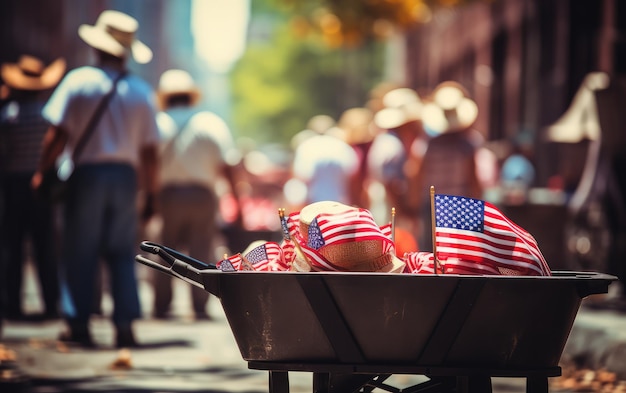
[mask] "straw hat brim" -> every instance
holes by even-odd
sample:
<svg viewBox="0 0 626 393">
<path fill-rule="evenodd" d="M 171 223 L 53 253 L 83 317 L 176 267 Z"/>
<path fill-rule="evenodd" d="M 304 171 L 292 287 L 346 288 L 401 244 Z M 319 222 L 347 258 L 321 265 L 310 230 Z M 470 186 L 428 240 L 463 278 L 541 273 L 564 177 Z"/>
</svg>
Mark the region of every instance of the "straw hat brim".
<svg viewBox="0 0 626 393">
<path fill-rule="evenodd" d="M 468 98 L 463 98 L 457 107 L 451 110 L 446 111 L 438 105 L 432 102 L 425 105 L 422 111 L 422 120 L 425 128 L 438 134 L 457 132 L 465 130 L 472 126 L 478 118 L 478 108 L 475 102 Z"/>
<path fill-rule="evenodd" d="M 384 108 L 376 113 L 374 121 L 377 126 L 382 129 L 394 129 L 399 127 L 407 123 L 408 121 L 405 114 L 401 109 L 397 108 Z"/>
<path fill-rule="evenodd" d="M 4 81 L 9 87 L 22 90 L 45 90 L 56 86 L 64 75 L 66 68 L 66 63 L 64 59 L 59 58 L 45 68 L 41 75 L 35 76 L 24 74 L 18 64 L 11 63 L 3 64 L 1 70 L 1 76 Z"/>
<path fill-rule="evenodd" d="M 132 42 L 130 48 L 126 48 L 118 41 L 105 31 L 98 27 L 90 25 L 80 25 L 78 32 L 80 37 L 89 45 L 117 57 L 124 57 L 128 50 L 137 63 L 144 64 L 150 62 L 153 56 L 152 50 L 149 47 L 139 40 L 135 38 Z"/>
</svg>

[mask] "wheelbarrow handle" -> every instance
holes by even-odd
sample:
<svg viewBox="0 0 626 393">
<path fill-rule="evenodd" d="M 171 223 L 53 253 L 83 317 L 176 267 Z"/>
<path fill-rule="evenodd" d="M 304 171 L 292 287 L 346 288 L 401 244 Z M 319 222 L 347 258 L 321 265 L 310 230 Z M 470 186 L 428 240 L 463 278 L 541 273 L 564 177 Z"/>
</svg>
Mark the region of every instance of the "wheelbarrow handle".
<svg viewBox="0 0 626 393">
<path fill-rule="evenodd" d="M 169 267 L 160 264 L 141 255 L 136 255 L 135 260 L 140 263 L 164 273 L 180 279 L 203 289 L 205 288 L 202 278 L 201 271 L 180 260 L 175 260 L 173 264 Z"/>
<path fill-rule="evenodd" d="M 201 272 L 204 270 L 217 270 L 216 266 L 211 264 L 207 264 L 177 251 L 171 248 L 149 241 L 143 241 L 140 245 L 140 249 L 144 251 L 161 257 L 167 264 L 167 266 L 151 260 L 141 255 L 137 255 L 135 258 L 136 261 L 162 272 L 181 279 L 196 286 L 203 288 L 205 287 Z"/>
<path fill-rule="evenodd" d="M 209 269 L 217 269 L 216 265 L 203 262 L 182 253 L 169 247 L 156 243 L 148 241 L 143 241 L 140 245 L 141 250 L 157 255 L 164 259 L 170 266 L 174 264 L 175 260 L 179 260 L 185 262 L 195 268 L 200 270 Z"/>
</svg>

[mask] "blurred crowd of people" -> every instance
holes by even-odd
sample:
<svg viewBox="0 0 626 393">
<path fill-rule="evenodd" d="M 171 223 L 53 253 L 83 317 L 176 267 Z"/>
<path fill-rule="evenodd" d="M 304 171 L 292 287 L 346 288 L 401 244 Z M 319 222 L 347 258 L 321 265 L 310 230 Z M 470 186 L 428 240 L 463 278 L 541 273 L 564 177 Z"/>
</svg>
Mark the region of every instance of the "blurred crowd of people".
<svg viewBox="0 0 626 393">
<path fill-rule="evenodd" d="M 23 274 L 26 260 L 32 260 L 36 268 L 43 302 L 41 320 L 63 318 L 67 326 L 60 339 L 87 347 L 96 346 L 89 328 L 91 315 L 101 312 L 102 290 L 108 288 L 113 304 L 112 321 L 115 327 L 115 342 L 118 347 L 138 346 L 131 324 L 141 315 L 135 257 L 140 234 L 156 215 L 163 221 L 158 234 L 161 240 L 201 260 L 212 260 L 220 202 L 215 190 L 219 181 L 225 179 L 230 195 L 237 203 L 237 191 L 229 158 L 234 146 L 232 134 L 225 122 L 215 114 L 196 108 L 200 91 L 187 71 L 169 70 L 163 73 L 156 89 L 126 69 L 130 58 L 139 64 L 151 61 L 153 51 L 135 36 L 140 23 L 129 15 L 108 9 L 101 13 L 94 25 L 82 24 L 78 31 L 80 38 L 95 51 L 95 64 L 82 66 L 68 71 L 62 58 L 48 65 L 26 53 L 15 63 L 3 63 L 0 114 L 1 181 L 0 320 L 28 318 L 23 308 Z M 151 276 L 155 289 L 153 313 L 156 318 L 167 318 L 172 295 L 170 280 L 164 274 Z M 50 199 L 46 192 L 50 176 L 62 167 L 68 184 L 62 202 Z M 197 319 L 207 318 L 208 293 L 198 290 L 193 292 L 193 312 Z M 230 219 L 234 225 L 240 224 L 241 216 L 236 208 Z"/>
<path fill-rule="evenodd" d="M 285 199 L 292 210 L 297 210 L 308 204 L 324 200 L 334 200 L 347 204 L 369 209 L 380 223 L 395 221 L 396 245 L 399 253 L 417 249 L 425 251 L 432 251 L 430 188 L 434 187 L 437 193 L 457 195 L 485 199 L 489 190 L 499 187 L 516 195 L 517 203 L 522 203 L 525 194 L 534 183 L 534 167 L 528 141 L 512 141 L 504 154 L 488 145 L 484 133 L 474 127 L 479 109 L 465 87 L 454 81 L 444 81 L 427 94 L 408 87 L 391 83 L 382 83 L 372 90 L 368 101 L 361 107 L 349 108 L 342 113 L 337 121 L 325 115 L 317 115 L 311 119 L 306 129 L 295 135 L 290 143 L 294 153 L 291 175 L 284 188 Z"/>
<path fill-rule="evenodd" d="M 241 252 L 246 245 L 236 242 L 246 231 L 262 237 L 281 230 L 276 207 L 295 211 L 312 202 L 330 200 L 369 209 L 380 224 L 395 219 L 397 252 L 431 250 L 429 187 L 434 186 L 437 192 L 483 198 L 485 190 L 503 181 L 530 186 L 533 181 L 533 166 L 521 142 L 507 163 L 486 147 L 484 134 L 474 128 L 479 109 L 465 87 L 453 81 L 443 82 L 425 96 L 408 87 L 384 83 L 372 90 L 369 102 L 344 111 L 338 119 L 320 113 L 289 141 L 289 150 L 267 148 L 266 152 L 236 141 L 226 122 L 215 114 L 197 107 L 202 93 L 186 70 L 175 69 L 164 71 L 156 88 L 126 70 L 129 59 L 141 64 L 151 61 L 152 51 L 135 36 L 140 24 L 128 15 L 112 10 L 102 12 L 94 25 L 83 24 L 77 33 L 96 53 L 96 63 L 68 70 L 62 58 L 48 65 L 26 53 L 15 63 L 3 64 L 0 115 L 1 182 L 0 319 L 22 319 L 23 267 L 28 258 L 36 265 L 43 302 L 43 319 L 63 318 L 68 326 L 61 339 L 89 347 L 95 346 L 89 327 L 90 316 L 99 310 L 103 285 L 111 292 L 117 347 L 138 346 L 131 323 L 141 316 L 135 258 L 139 239 L 156 226 L 156 232 L 149 232 L 161 242 L 202 261 L 214 261 L 220 245 L 228 252 Z M 63 204 L 57 205 L 41 196 L 47 175 L 63 161 L 71 174 Z M 152 316 L 168 319 L 172 300 L 171 278 L 155 271 L 151 279 L 155 292 Z M 211 318 L 207 313 L 208 292 L 192 288 L 193 315 L 198 319 Z M 108 267 L 103 275 L 101 265 Z"/>
</svg>

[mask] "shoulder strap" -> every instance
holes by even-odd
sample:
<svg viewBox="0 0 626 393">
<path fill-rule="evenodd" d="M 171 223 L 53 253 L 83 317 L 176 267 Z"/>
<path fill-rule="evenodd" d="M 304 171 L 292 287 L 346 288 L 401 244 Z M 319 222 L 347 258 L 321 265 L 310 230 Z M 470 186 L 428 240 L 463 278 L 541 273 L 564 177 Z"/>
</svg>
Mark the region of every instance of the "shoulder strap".
<svg viewBox="0 0 626 393">
<path fill-rule="evenodd" d="M 126 75 L 126 71 L 121 71 L 114 81 L 110 90 L 102 99 L 91 118 L 77 143 L 72 155 L 72 158 L 75 164 L 82 151 L 87 141 L 91 135 L 92 135 L 96 125 L 100 119 L 110 100 L 115 93 L 118 82 Z"/>
</svg>

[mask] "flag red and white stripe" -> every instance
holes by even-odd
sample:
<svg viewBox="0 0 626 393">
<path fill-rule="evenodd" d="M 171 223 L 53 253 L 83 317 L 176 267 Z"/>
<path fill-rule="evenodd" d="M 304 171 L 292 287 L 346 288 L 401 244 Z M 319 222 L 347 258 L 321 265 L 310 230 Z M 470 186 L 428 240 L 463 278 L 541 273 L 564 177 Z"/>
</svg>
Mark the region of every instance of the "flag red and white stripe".
<svg viewBox="0 0 626 393">
<path fill-rule="evenodd" d="M 498 269 L 486 264 L 478 264 L 473 262 L 452 258 L 448 258 L 443 265 L 443 274 L 450 274 L 483 275 L 503 275 Z M 403 257 L 406 264 L 405 273 L 418 274 L 434 274 L 434 254 L 430 252 L 410 252 Z M 441 273 L 441 268 L 438 268 L 438 273 Z"/>
</svg>

